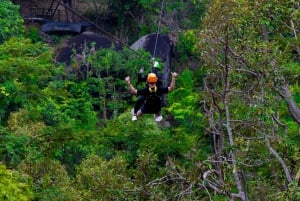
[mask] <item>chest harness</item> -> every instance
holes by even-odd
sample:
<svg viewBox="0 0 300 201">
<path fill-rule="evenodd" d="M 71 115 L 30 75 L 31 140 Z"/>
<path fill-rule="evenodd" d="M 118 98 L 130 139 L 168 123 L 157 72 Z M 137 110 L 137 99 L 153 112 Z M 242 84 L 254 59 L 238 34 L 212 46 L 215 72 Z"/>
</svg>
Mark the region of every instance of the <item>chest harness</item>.
<svg viewBox="0 0 300 201">
<path fill-rule="evenodd" d="M 154 102 L 161 99 L 160 98 L 160 97 L 157 93 L 157 86 L 156 86 L 153 88 L 149 87 L 148 89 L 150 93 L 149 94 L 149 95 L 146 99 L 146 101 L 150 101 L 153 102 L 154 100 Z"/>
<path fill-rule="evenodd" d="M 148 89 L 149 89 L 150 94 L 158 92 L 157 91 L 157 86 L 156 86 L 153 88 L 149 87 Z"/>
</svg>

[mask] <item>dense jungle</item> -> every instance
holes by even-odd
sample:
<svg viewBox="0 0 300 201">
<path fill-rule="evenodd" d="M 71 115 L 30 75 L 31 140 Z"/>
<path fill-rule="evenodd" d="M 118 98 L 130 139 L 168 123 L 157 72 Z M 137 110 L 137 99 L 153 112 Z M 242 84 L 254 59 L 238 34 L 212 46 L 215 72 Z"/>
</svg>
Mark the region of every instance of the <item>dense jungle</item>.
<svg viewBox="0 0 300 201">
<path fill-rule="evenodd" d="M 84 58 L 79 61 L 73 49 L 68 64 L 57 62 L 57 53 L 74 34 L 42 34 L 40 25 L 27 23 L 23 11 L 35 4 L 48 4 L 52 1 L 38 0 L 27 1 L 30 5 L 22 5 L 20 1 L 0 0 L 0 201 L 141 201 L 147 200 L 164 201 L 300 201 L 300 40 L 300 2 L 293 0 L 259 0 L 254 1 L 238 0 L 167 0 L 163 1 L 153 0 L 82 0 L 64 1 L 84 18 L 105 31 L 99 32 L 122 44 L 122 48 L 94 48 L 97 44 L 87 45 L 79 52 Z M 143 88 L 146 84 L 138 82 L 138 72 L 143 67 L 146 73 L 151 67 L 151 54 L 143 49 L 133 50 L 129 47 L 141 37 L 153 33 L 168 35 L 173 47 L 169 73 L 178 72 L 174 91 L 168 93 L 162 111 L 163 119 L 161 123 L 154 122 L 152 114 L 145 114 L 136 121 L 131 121 L 131 111 L 137 98 L 129 92 L 125 77 L 130 75 L 132 84 L 137 88 Z M 166 81 L 170 85 L 170 75 Z"/>
</svg>

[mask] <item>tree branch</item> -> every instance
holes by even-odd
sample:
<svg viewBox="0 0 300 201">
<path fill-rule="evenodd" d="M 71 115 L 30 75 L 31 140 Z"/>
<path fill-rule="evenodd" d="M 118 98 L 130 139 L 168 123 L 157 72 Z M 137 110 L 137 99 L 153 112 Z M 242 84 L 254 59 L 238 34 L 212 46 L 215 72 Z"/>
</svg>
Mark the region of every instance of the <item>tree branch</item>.
<svg viewBox="0 0 300 201">
<path fill-rule="evenodd" d="M 277 91 L 279 94 L 285 101 L 288 107 L 289 112 L 295 121 L 299 124 L 300 124 L 300 110 L 292 96 L 288 86 L 286 83 L 284 78 L 280 78 L 279 85 L 280 85 L 278 89 L 277 87 Z M 269 42 L 268 37 L 268 33 L 266 28 L 265 25 L 263 25 L 261 26 L 262 30 L 262 35 L 265 42 Z M 271 61 L 270 64 L 274 69 L 276 65 L 276 63 L 275 61 Z M 293 27 L 293 24 L 292 25 Z M 276 91 L 276 88 L 275 89 Z"/>
<path fill-rule="evenodd" d="M 269 141 L 268 137 L 265 138 L 266 144 L 270 152 L 280 163 L 285 173 L 287 181 L 289 182 L 287 183 L 291 183 L 292 182 L 292 178 L 287 166 L 285 162 L 284 161 L 277 152 L 277 151 L 272 148 L 270 143 L 270 139 Z"/>
<path fill-rule="evenodd" d="M 279 94 L 285 101 L 288 107 L 289 112 L 295 121 L 299 124 L 300 124 L 300 110 L 297 104 L 293 98 L 288 86 L 286 83 L 284 83 L 279 87 L 281 88 L 277 88 L 277 91 Z"/>
</svg>

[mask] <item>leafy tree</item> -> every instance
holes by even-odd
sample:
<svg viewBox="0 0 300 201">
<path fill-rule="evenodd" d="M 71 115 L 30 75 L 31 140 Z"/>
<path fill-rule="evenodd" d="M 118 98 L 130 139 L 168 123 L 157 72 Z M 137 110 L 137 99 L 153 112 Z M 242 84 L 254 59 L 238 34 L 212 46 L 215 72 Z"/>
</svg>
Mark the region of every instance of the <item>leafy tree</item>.
<svg viewBox="0 0 300 201">
<path fill-rule="evenodd" d="M 17 37 L 18 36 L 22 36 L 24 33 L 23 19 L 21 17 L 19 13 L 19 6 L 15 5 L 9 0 L 4 0 L 0 2 L 0 44 L 7 40 L 11 37 L 13 36 Z"/>
<path fill-rule="evenodd" d="M 33 44 L 29 39 L 19 38 L 12 38 L 0 46 L 0 68 L 1 76 L 0 74 L 1 86 L 1 99 L 0 103 L 1 107 L 0 113 L 1 117 L 1 123 L 5 124 L 10 112 L 15 111 L 23 107 L 27 104 L 32 105 L 40 99 L 41 95 L 41 90 L 46 87 L 49 81 L 52 80 L 60 68 L 55 68 L 52 62 L 52 52 L 48 46 L 44 44 L 38 43 Z"/>
<path fill-rule="evenodd" d="M 23 135 L 19 135 L 17 136 L 13 134 L 8 133 L 4 134 L 5 133 L 1 132 L 2 136 L 1 135 L 2 141 L 0 144 L 0 152 L 2 160 L 2 162 L 6 164 L 7 167 L 12 168 L 16 167 L 24 158 L 26 154 L 27 150 L 27 144 L 30 140 L 29 136 Z"/>
<path fill-rule="evenodd" d="M 61 67 L 55 67 L 52 61 L 52 51 L 48 46 L 40 43 L 33 44 L 30 40 L 22 38 L 13 38 L 0 46 L 0 50 L 2 54 L 0 57 L 2 86 L 1 95 L 3 97 L 1 102 L 2 124 L 8 125 L 7 130 L 9 131 L 5 136 L 3 144 L 1 142 L 1 152 L 6 161 L 10 166 L 14 166 L 21 162 L 25 155 L 33 155 L 34 158 L 41 155 L 62 159 L 62 155 L 69 155 L 62 151 L 73 139 L 77 139 L 82 134 L 79 130 L 90 129 L 94 129 L 97 122 L 97 117 L 91 102 L 91 98 L 85 83 L 79 84 L 69 81 L 63 82 L 60 78 Z"/>
<path fill-rule="evenodd" d="M 179 57 L 182 61 L 186 61 L 192 59 L 196 56 L 196 47 L 195 49 L 196 38 L 195 31 L 193 30 L 186 30 L 188 31 L 184 31 L 178 38 L 178 42 L 176 46 L 177 53 Z"/>
<path fill-rule="evenodd" d="M 80 199 L 78 195 L 71 185 L 71 181 L 66 171 L 62 165 L 58 161 L 52 160 L 49 158 L 40 158 L 37 160 L 29 155 L 18 167 L 19 171 L 31 176 L 34 184 L 33 189 L 36 200 L 43 200 L 48 201 L 52 200 L 73 201 Z"/>
<path fill-rule="evenodd" d="M 0 198 L 1 200 L 14 201 L 28 201 L 33 200 L 33 193 L 31 189 L 31 187 L 30 180 L 26 177 L 19 174 L 18 172 L 9 170 L 3 165 L 1 163 L 0 168 Z"/>
<path fill-rule="evenodd" d="M 120 157 L 116 157 L 108 161 L 106 161 L 99 157 L 94 155 L 91 155 L 84 160 L 78 168 L 77 173 L 75 180 L 75 184 L 84 200 L 131 200 L 126 191 L 132 189 L 132 184 L 128 176 L 128 172 L 126 168 L 127 165 L 125 160 Z"/>
<path fill-rule="evenodd" d="M 208 184 L 216 193 L 229 195 L 230 200 L 234 197 L 244 200 L 253 199 L 262 199 L 253 185 L 261 186 L 264 193 L 269 192 L 267 198 L 276 199 L 273 195 L 283 191 L 277 180 L 287 184 L 284 192 L 292 199 L 296 199 L 293 188 L 289 189 L 289 185 L 293 186 L 292 174 L 288 168 L 295 166 L 295 154 L 299 148 L 294 142 L 296 122 L 291 121 L 282 98 L 287 94 L 281 93 L 286 90 L 285 78 L 292 80 L 297 65 L 293 59 L 291 50 L 297 47 L 297 41 L 291 38 L 292 44 L 283 42 L 283 36 L 294 31 L 294 37 L 300 27 L 294 26 L 292 30 L 285 26 L 294 21 L 293 17 L 297 11 L 297 6 L 294 1 L 275 1 L 271 2 L 265 1 L 258 2 L 230 1 L 225 0 L 212 3 L 203 22 L 203 28 L 199 36 L 199 50 L 204 63 L 204 68 L 208 70 L 204 82 L 204 90 L 205 110 L 209 129 L 208 131 L 212 137 L 214 145 L 214 156 L 213 167 L 204 173 L 204 181 L 215 181 Z M 282 147 L 290 147 L 292 151 L 288 154 Z M 253 175 L 257 176 L 251 179 Z"/>
</svg>

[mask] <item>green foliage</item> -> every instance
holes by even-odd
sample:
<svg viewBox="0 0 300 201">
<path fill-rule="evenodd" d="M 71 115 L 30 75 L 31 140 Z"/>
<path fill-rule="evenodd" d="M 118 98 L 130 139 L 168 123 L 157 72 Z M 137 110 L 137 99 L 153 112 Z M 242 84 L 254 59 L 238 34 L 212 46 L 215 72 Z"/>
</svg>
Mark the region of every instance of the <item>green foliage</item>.
<svg viewBox="0 0 300 201">
<path fill-rule="evenodd" d="M 55 91 L 58 90 L 63 93 L 58 97 L 53 96 L 52 98 L 47 100 L 44 104 L 46 107 L 42 109 L 43 115 L 48 118 L 53 117 L 50 121 L 54 122 L 71 124 L 72 126 L 84 129 L 93 128 L 97 122 L 96 113 L 93 108 L 90 95 L 88 91 L 88 88 L 85 82 L 77 83 L 70 81 L 65 81 L 62 87 L 58 89 L 59 88 L 49 88 L 45 94 L 45 96 L 51 93 L 54 95 L 58 92 Z M 55 99 L 54 101 L 51 99 Z"/>
<path fill-rule="evenodd" d="M 15 5 L 9 0 L 2 0 L 0 3 L 0 44 L 7 40 L 11 37 L 16 36 L 14 37 L 22 36 L 24 33 L 23 19 L 21 17 L 19 13 L 19 6 Z"/>
<path fill-rule="evenodd" d="M 293 1 L 272 1 L 263 1 L 256 3 L 245 1 L 229 1 L 225 0 L 212 3 L 203 22 L 203 27 L 198 37 L 199 42 L 197 47 L 200 53 L 207 75 L 204 80 L 204 91 L 203 98 L 205 102 L 206 116 L 209 124 L 208 129 L 213 137 L 215 143 L 222 142 L 221 144 L 214 144 L 214 149 L 226 157 L 230 154 L 234 155 L 238 165 L 230 168 L 230 163 L 224 162 L 221 167 L 213 166 L 225 174 L 223 178 L 226 182 L 226 188 L 235 193 L 238 184 L 231 180 L 236 171 L 230 172 L 234 168 L 241 172 L 246 172 L 250 175 L 256 175 L 251 179 L 247 178 L 248 189 L 252 189 L 247 192 L 250 200 L 265 199 L 265 195 L 261 196 L 263 192 L 268 194 L 271 200 L 275 199 L 276 195 L 281 194 L 294 199 L 288 188 L 283 189 L 281 184 L 286 182 L 288 175 L 284 173 L 283 169 L 297 166 L 299 162 L 295 162 L 295 153 L 299 153 L 299 146 L 296 145 L 295 136 L 300 126 L 289 117 L 289 111 L 278 93 L 282 80 L 286 79 L 295 84 L 298 64 L 294 60 L 293 49 L 295 50 L 295 40 L 290 37 L 293 31 L 285 25 L 292 23 L 292 17 L 297 7 Z M 271 144 L 266 146 L 265 138 L 272 139 Z M 295 23 L 294 31 L 299 29 L 299 24 Z M 271 156 L 267 153 L 271 150 L 273 151 Z M 283 157 L 284 163 L 279 162 Z M 216 153 L 213 157 L 219 157 Z M 245 179 L 240 176 L 241 181 Z M 253 168 L 248 166 L 252 164 Z"/>
<path fill-rule="evenodd" d="M 4 135 L 2 132 L 2 136 L 3 140 L 1 144 L 0 145 L 0 153 L 2 157 L 3 162 L 4 162 L 10 167 L 16 167 L 25 157 L 26 151 L 27 153 L 26 145 L 29 141 L 31 139 L 27 136 L 23 135 L 18 135 L 18 136 L 11 134 L 8 133 Z"/>
<path fill-rule="evenodd" d="M 33 193 L 31 190 L 30 186 L 31 184 L 29 180 L 24 176 L 15 171 L 8 170 L 5 166 L 1 164 L 0 167 L 0 198 L 1 200 L 14 201 L 28 201 L 33 200 Z"/>
<path fill-rule="evenodd" d="M 190 0 L 186 1 L 173 1 L 171 2 L 165 1 L 166 18 L 171 20 L 175 22 L 176 26 L 182 30 L 187 30 L 192 29 L 198 27 L 201 25 L 201 21 L 206 10 L 206 4 L 209 2 L 206 0 Z M 175 30 L 171 29 L 175 27 L 169 27 L 169 32 L 173 32 Z"/>
<path fill-rule="evenodd" d="M 1 123 L 3 124 L 7 120 L 9 112 L 17 110 L 28 103 L 33 104 L 37 102 L 41 97 L 41 91 L 57 73 L 59 68 L 55 69 L 52 63 L 52 52 L 47 45 L 39 43 L 33 44 L 29 39 L 19 38 L 12 38 L 0 46 L 0 70 L 1 74 L 0 76 L 2 93 L 1 94 L 2 97 L 0 102 L 1 108 L 0 112 L 1 116 Z"/>
<path fill-rule="evenodd" d="M 107 161 L 95 155 L 91 155 L 84 160 L 78 168 L 77 173 L 75 180 L 75 184 L 77 189 L 78 189 L 83 200 L 131 200 L 129 195 L 127 195 L 129 191 L 128 190 L 132 189 L 132 184 L 129 177 L 127 176 L 126 161 L 120 157 L 116 157 L 111 160 Z"/>
<path fill-rule="evenodd" d="M 294 37 L 291 22 L 294 22 L 294 31 L 299 30 L 299 12 L 293 1 L 262 1 L 254 3 L 247 1 L 221 1 L 211 2 L 199 36 L 194 30 L 194 24 L 200 25 L 207 1 L 167 1 L 163 9 L 162 32 L 182 33 L 178 38 L 177 47 L 182 64 L 188 66 L 198 52 L 201 56 L 201 70 L 180 72 L 174 91 L 168 95 L 168 104 L 163 110 L 166 124 L 157 124 L 151 115 L 144 115 L 136 122 L 130 122 L 129 106 L 135 101 L 124 86 L 124 77 L 130 75 L 134 84 L 139 67 L 150 68 L 149 54 L 141 51 L 136 54 L 126 48 L 118 52 L 111 49 L 94 50 L 94 44 L 84 47 L 83 52 L 73 52 L 85 56 L 81 61 L 73 59 L 71 68 L 76 73 L 62 76 L 61 67 L 53 64 L 52 50 L 48 46 L 38 42 L 36 29 L 28 32 L 29 39 L 10 37 L 23 34 L 21 23 L 15 14 L 0 19 L 0 27 L 4 24 L 0 32 L 0 40 L 4 42 L 0 47 L 0 108 L 1 126 L 0 156 L 7 167 L 17 167 L 18 171 L 29 175 L 33 182 L 33 194 L 30 189 L 30 182 L 0 166 L 2 186 L 0 190 L 8 190 L 11 200 L 57 200 L 67 201 L 88 200 L 229 200 L 229 194 L 238 192 L 234 172 L 245 183 L 249 200 L 299 200 L 299 186 L 294 180 L 286 187 L 286 177 L 277 158 L 270 154 L 264 139 L 269 136 L 271 145 L 291 171 L 299 166 L 299 126 L 291 117 L 282 99 L 276 94 L 277 78 L 286 78 L 295 85 L 291 88 L 295 102 L 299 103 L 299 88 L 296 83 L 299 66 L 294 53 L 299 44 L 299 39 Z M 90 1 L 96 6 L 103 2 L 103 6 L 96 9 L 102 15 L 114 13 L 110 23 L 117 23 L 117 34 L 130 41 L 142 35 L 156 31 L 162 2 L 154 0 L 126 1 L 115 1 L 106 6 L 106 1 Z M 219 194 L 209 187 L 209 181 L 203 180 L 205 172 L 217 169 L 221 174 L 210 177 L 226 194 Z M 4 9 L 0 10 L 0 15 L 16 11 L 7 0 L 2 2 Z M 267 28 L 269 43 L 262 39 L 262 24 Z M 101 19 L 95 11 L 92 17 Z M 234 136 L 230 140 L 230 130 Z M 12 25 L 19 22 L 19 27 Z M 234 153 L 237 158 L 230 158 Z M 234 167 L 231 162 L 238 162 Z M 199 85 L 203 91 L 198 90 Z"/>
<path fill-rule="evenodd" d="M 175 121 L 173 131 L 178 135 L 175 135 L 181 143 L 182 152 L 187 151 L 194 159 L 198 158 L 204 159 L 212 152 L 211 147 L 211 140 L 206 134 L 204 130 L 205 126 L 205 122 L 203 114 L 203 105 L 199 103 L 201 97 L 198 91 L 195 90 L 194 73 L 189 70 L 184 70 L 180 75 L 176 82 L 176 88 L 168 97 L 169 106 L 168 106 L 167 110 L 174 117 Z"/>
<path fill-rule="evenodd" d="M 37 42 L 42 41 L 42 39 L 39 34 L 39 29 L 35 27 L 30 27 L 26 32 L 25 34 L 27 38 L 31 39 L 33 42 Z"/>
<path fill-rule="evenodd" d="M 183 61 L 184 61 L 192 57 L 195 57 L 196 53 L 196 48 L 195 46 L 196 42 L 196 38 L 195 31 L 191 30 L 187 30 L 179 36 L 178 41 L 176 48 L 177 48 L 178 54 L 182 60 Z"/>
<path fill-rule="evenodd" d="M 125 157 L 129 164 L 133 164 L 139 153 L 144 152 L 149 152 L 157 155 L 159 163 L 164 163 L 164 162 L 168 156 L 172 156 L 182 158 L 184 153 L 189 150 L 191 141 L 186 141 L 185 136 L 180 134 L 181 133 L 176 134 L 172 133 L 169 129 L 161 127 L 157 123 L 153 121 L 152 115 L 145 115 L 140 118 L 138 122 L 130 122 L 130 113 L 128 110 L 127 113 L 120 115 L 118 119 L 108 122 L 106 128 L 101 131 L 102 135 L 101 143 L 105 146 L 107 151 L 103 152 L 109 154 L 113 153 L 117 151 Z M 104 157 L 108 157 L 105 154 Z"/>
<path fill-rule="evenodd" d="M 168 111 L 174 115 L 175 120 L 179 121 L 182 126 L 186 128 L 190 127 L 191 130 L 199 130 L 199 125 L 201 128 L 201 120 L 203 117 L 201 112 L 196 112 L 200 109 L 198 104 L 200 98 L 198 93 L 194 89 L 194 80 L 192 72 L 188 70 L 186 70 L 181 73 L 179 78 L 177 79 L 176 88 L 169 96 L 169 104 Z"/>
<path fill-rule="evenodd" d="M 58 161 L 52 160 L 48 158 L 39 158 L 39 160 L 29 157 L 27 157 L 18 167 L 19 171 L 30 175 L 33 180 L 34 185 L 33 190 L 35 195 L 35 199 L 48 201 L 55 200 L 70 201 L 74 201 L 79 199 L 78 195 L 75 192 L 71 185 L 71 181 L 67 174 L 66 170 L 64 168 Z"/>
<path fill-rule="evenodd" d="M 159 31 L 166 34 L 171 33 L 176 34 L 185 29 L 189 29 L 194 27 L 198 27 L 202 17 L 206 8 L 206 0 L 172 1 L 173 2 L 164 1 L 163 6 L 161 1 L 156 0 L 122 1 L 114 1 L 109 3 L 105 0 L 97 4 L 95 0 L 93 3 L 94 7 L 92 9 L 88 9 L 87 16 L 100 24 L 103 24 L 103 17 L 110 16 L 110 22 L 109 24 L 110 28 L 109 32 L 116 32 L 119 37 L 130 41 L 127 43 L 131 44 L 139 38 L 145 35 Z"/>
<path fill-rule="evenodd" d="M 79 81 L 86 87 L 87 92 L 91 95 L 90 100 L 94 110 L 98 112 L 99 116 L 103 119 L 109 119 L 117 117 L 120 112 L 124 111 L 126 103 L 124 99 L 126 95 L 121 91 L 124 91 L 124 78 L 128 75 L 132 75 L 132 81 L 135 81 L 137 77 L 137 72 L 140 67 L 150 65 L 149 58 L 150 58 L 149 54 L 144 51 L 133 52 L 130 50 L 125 48 L 121 51 L 117 52 L 112 49 L 101 49 L 96 52 L 91 51 L 93 48 L 91 44 L 91 47 L 85 47 L 83 51 L 77 54 L 86 55 L 86 59 L 82 61 L 73 60 L 72 65 L 73 69 L 78 72 L 76 74 L 84 79 Z M 78 66 L 85 66 L 85 69 L 78 68 Z M 79 78 L 74 78 L 77 83 Z"/>
</svg>

